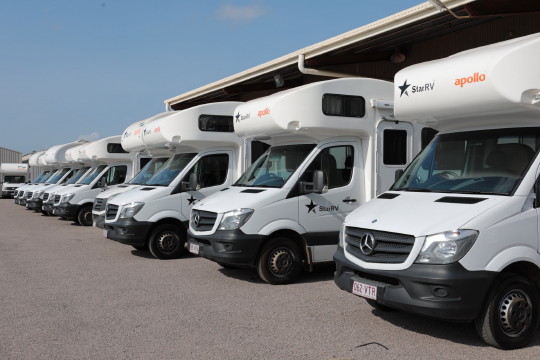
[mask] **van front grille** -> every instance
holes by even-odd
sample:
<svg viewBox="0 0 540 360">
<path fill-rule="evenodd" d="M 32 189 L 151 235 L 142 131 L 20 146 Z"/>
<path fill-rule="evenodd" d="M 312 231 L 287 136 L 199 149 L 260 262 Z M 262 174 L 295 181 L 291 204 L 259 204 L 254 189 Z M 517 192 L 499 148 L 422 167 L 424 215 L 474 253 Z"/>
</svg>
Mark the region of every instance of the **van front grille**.
<svg viewBox="0 0 540 360">
<path fill-rule="evenodd" d="M 387 232 L 351 227 L 346 227 L 345 232 L 346 251 L 363 261 L 373 263 L 401 263 L 405 262 L 411 251 L 415 241 L 415 237 L 410 235 Z"/>
</svg>

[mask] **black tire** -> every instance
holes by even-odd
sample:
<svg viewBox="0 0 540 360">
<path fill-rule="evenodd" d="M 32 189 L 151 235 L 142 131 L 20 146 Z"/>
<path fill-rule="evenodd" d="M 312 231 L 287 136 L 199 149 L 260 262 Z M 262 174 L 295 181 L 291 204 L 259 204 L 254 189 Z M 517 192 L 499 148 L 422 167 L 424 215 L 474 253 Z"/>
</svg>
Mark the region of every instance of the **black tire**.
<svg viewBox="0 0 540 360">
<path fill-rule="evenodd" d="M 270 240 L 264 247 L 257 262 L 257 272 L 261 279 L 266 282 L 272 285 L 293 283 L 302 271 L 302 254 L 297 244 L 285 237 L 277 237 Z"/>
<path fill-rule="evenodd" d="M 365 299 L 368 304 L 374 308 L 385 312 L 391 312 L 396 310 L 392 308 L 385 305 L 381 304 L 375 300 L 369 299 Z"/>
<path fill-rule="evenodd" d="M 151 254 L 158 259 L 171 259 L 178 258 L 183 253 L 185 244 L 185 235 L 178 226 L 170 224 L 164 224 L 156 227 L 152 232 L 149 239 L 148 248 Z"/>
<path fill-rule="evenodd" d="M 486 299 L 486 302 L 479 316 L 475 321 L 476 330 L 482 339 L 488 344 L 501 349 L 514 349 L 526 346 L 532 339 L 535 336 L 539 321 L 539 308 L 540 304 L 538 291 L 530 281 L 522 276 L 514 275 L 506 275 L 495 281 L 491 290 Z"/>
<path fill-rule="evenodd" d="M 83 205 L 79 210 L 77 214 L 76 221 L 82 226 L 92 226 L 93 223 L 92 218 L 92 205 Z"/>
</svg>

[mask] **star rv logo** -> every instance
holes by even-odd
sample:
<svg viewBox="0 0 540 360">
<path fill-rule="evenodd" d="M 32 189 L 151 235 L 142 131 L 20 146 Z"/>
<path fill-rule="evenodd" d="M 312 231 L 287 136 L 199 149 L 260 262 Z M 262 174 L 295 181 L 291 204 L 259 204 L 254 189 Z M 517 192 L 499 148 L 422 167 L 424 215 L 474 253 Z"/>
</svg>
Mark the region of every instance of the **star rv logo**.
<svg viewBox="0 0 540 360">
<path fill-rule="evenodd" d="M 401 90 L 400 94 L 400 98 L 404 96 L 405 94 L 408 98 L 409 96 L 409 90 L 410 90 L 412 94 L 418 93 L 421 92 L 425 92 L 434 90 L 435 82 L 418 85 L 408 84 L 406 79 L 403 84 L 403 85 L 397 87 Z"/>
</svg>

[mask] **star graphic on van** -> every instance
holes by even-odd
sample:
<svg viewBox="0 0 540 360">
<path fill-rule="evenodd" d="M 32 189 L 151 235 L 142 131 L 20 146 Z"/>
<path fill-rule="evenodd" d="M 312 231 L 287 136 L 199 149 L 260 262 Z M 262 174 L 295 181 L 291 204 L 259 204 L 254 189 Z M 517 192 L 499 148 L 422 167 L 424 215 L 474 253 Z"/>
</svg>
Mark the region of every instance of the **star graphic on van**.
<svg viewBox="0 0 540 360">
<path fill-rule="evenodd" d="M 191 197 L 188 199 L 187 199 L 189 203 L 189 205 L 192 205 L 195 201 L 196 203 L 197 199 L 193 197 L 193 195 L 191 195 Z"/>
<path fill-rule="evenodd" d="M 316 212 L 315 207 L 316 209 L 317 204 L 314 204 L 312 200 L 311 200 L 310 204 L 305 205 L 308 209 L 308 215 L 312 210 L 315 214 Z"/>
<path fill-rule="evenodd" d="M 240 116 L 241 116 L 239 112 L 235 117 L 237 123 L 238 122 L 240 121 Z"/>
<path fill-rule="evenodd" d="M 398 87 L 401 91 L 400 98 L 404 94 L 408 96 L 409 96 L 407 90 L 409 86 L 410 88 L 410 84 L 407 84 L 407 80 L 406 79 L 402 86 L 398 86 Z"/>
</svg>

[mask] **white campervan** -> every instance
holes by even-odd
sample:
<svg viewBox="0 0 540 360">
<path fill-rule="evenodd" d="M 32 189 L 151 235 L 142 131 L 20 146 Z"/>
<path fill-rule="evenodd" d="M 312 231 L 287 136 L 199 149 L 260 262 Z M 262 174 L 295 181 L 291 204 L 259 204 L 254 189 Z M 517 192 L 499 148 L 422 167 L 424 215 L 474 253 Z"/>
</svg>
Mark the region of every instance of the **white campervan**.
<svg viewBox="0 0 540 360">
<path fill-rule="evenodd" d="M 233 112 L 239 102 L 224 102 L 207 104 L 172 113 L 147 125 L 143 130 L 143 141 L 150 148 L 168 148 L 174 151 L 174 155 L 141 187 L 127 191 L 107 201 L 105 226 L 108 238 L 141 249 L 148 248 L 155 257 L 165 259 L 178 257 L 184 250 L 190 210 L 194 204 L 212 193 L 225 189 L 235 181 L 245 168 L 245 163 L 250 160 L 251 148 L 250 143 L 239 137 L 233 131 Z"/>
<path fill-rule="evenodd" d="M 13 197 L 16 189 L 24 184 L 27 180 L 29 175 L 28 168 L 28 164 L 20 163 L 2 163 L 0 166 L 0 174 L 1 194 L 2 198 Z"/>
<path fill-rule="evenodd" d="M 95 197 L 109 185 L 114 185 L 122 183 L 127 179 L 129 179 L 139 170 L 141 159 L 141 155 L 126 152 L 120 145 L 121 135 L 101 139 L 79 148 L 80 156 L 83 161 L 90 163 L 92 167 L 86 175 L 75 184 L 67 186 L 56 193 L 54 199 L 53 214 L 62 218 L 77 221 L 80 225 L 87 226 L 92 225 L 92 207 Z"/>
<path fill-rule="evenodd" d="M 65 159 L 68 164 L 76 170 L 68 180 L 60 184 L 47 188 L 43 195 L 42 210 L 45 213 L 49 215 L 53 215 L 54 200 L 56 193 L 65 189 L 81 180 L 84 175 L 88 173 L 91 168 L 91 162 L 85 157 L 81 156 L 80 151 L 90 143 L 85 143 L 68 149 L 65 154 Z"/>
<path fill-rule="evenodd" d="M 66 160 L 66 152 L 71 148 L 79 146 L 87 142 L 82 140 L 69 143 L 53 146 L 47 150 L 43 156 L 45 163 L 58 168 L 47 180 L 46 182 L 33 187 L 26 195 L 26 208 L 37 211 L 42 211 L 42 206 L 44 198 L 44 193 L 47 192 L 56 185 L 61 184 L 69 180 L 77 170 L 75 167 Z"/>
<path fill-rule="evenodd" d="M 338 241 L 338 232 L 346 215 L 368 200 L 388 189 L 395 179 L 395 172 L 403 169 L 420 149 L 421 127 L 393 118 L 393 85 L 385 81 L 361 78 L 350 78 L 318 82 L 250 101 L 238 107 L 235 112 L 235 130 L 240 136 L 253 137 L 272 145 L 242 176 L 234 185 L 196 204 L 191 212 L 189 250 L 224 266 L 239 267 L 255 266 L 263 280 L 272 284 L 292 282 L 303 268 L 311 269 L 313 264 L 331 261 Z"/>
<path fill-rule="evenodd" d="M 36 167 L 42 169 L 39 175 L 31 182 L 23 185 L 16 189 L 17 193 L 14 196 L 14 202 L 22 206 L 26 206 L 27 196 L 27 192 L 32 190 L 35 187 L 46 182 L 52 175 L 56 170 L 56 169 L 46 164 L 44 160 L 44 156 L 46 151 L 41 151 L 33 154 L 29 159 L 29 167 L 32 168 Z"/>
<path fill-rule="evenodd" d="M 165 147 L 161 148 L 150 148 L 143 142 L 143 136 L 144 128 L 151 123 L 166 116 L 172 115 L 172 112 L 163 112 L 145 120 L 139 121 L 129 126 L 122 135 L 121 144 L 124 149 L 129 152 L 135 153 L 137 152 L 149 156 L 148 161 L 140 171 L 139 173 L 126 183 L 116 185 L 101 193 L 97 196 L 94 202 L 92 211 L 93 225 L 102 229 L 104 228 L 106 204 L 108 199 L 126 191 L 142 185 L 153 176 L 154 173 L 173 155 L 172 151 Z"/>
<path fill-rule="evenodd" d="M 439 318 L 475 322 L 479 334 L 488 344 L 507 349 L 524 346 L 536 335 L 540 311 L 540 231 L 540 156 L 540 68 L 537 63 L 540 52 L 540 33 L 467 51 L 447 58 L 411 66 L 397 73 L 395 77 L 395 112 L 397 117 L 425 124 L 440 130 L 439 134 L 410 165 L 390 190 L 349 215 L 342 228 L 339 247 L 334 257 L 337 267 L 335 282 L 342 289 L 367 299 L 372 306 L 398 309 Z"/>
</svg>

